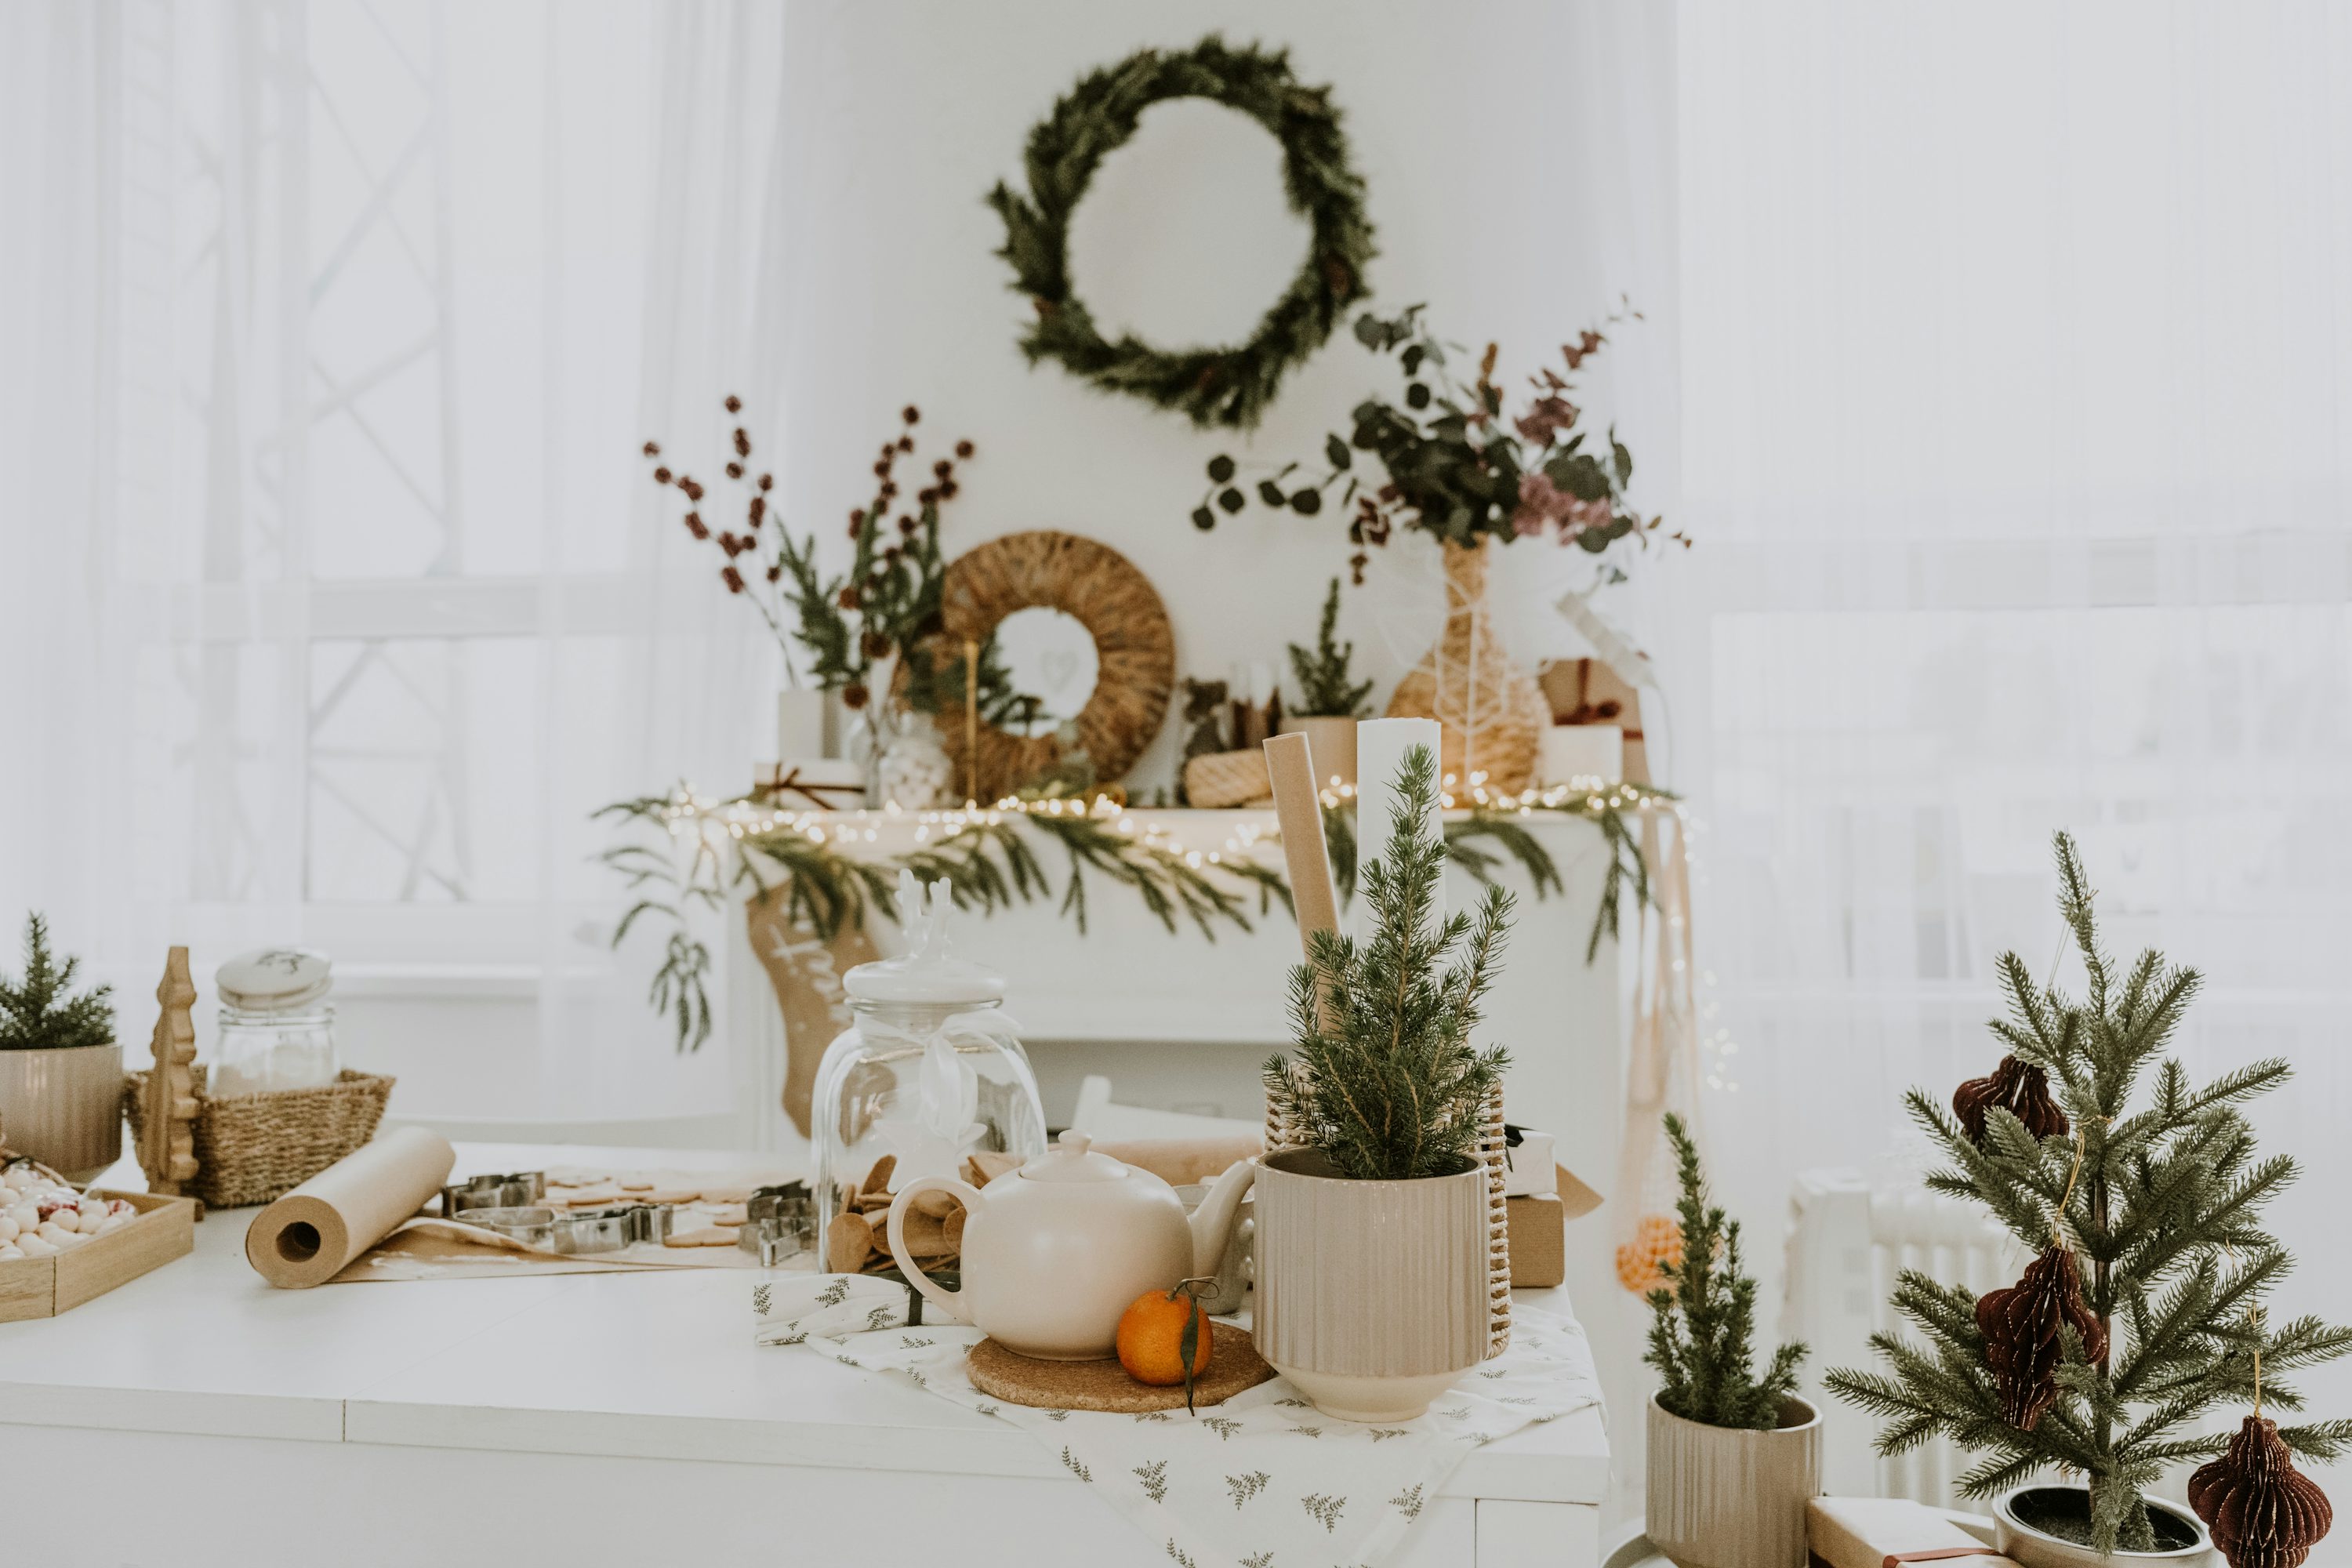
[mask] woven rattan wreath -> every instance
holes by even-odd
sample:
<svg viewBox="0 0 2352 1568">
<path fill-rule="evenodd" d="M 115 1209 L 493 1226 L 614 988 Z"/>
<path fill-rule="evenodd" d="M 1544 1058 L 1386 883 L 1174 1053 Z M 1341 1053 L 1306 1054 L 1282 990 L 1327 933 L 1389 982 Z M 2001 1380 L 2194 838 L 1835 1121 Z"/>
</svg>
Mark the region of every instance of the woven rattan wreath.
<svg viewBox="0 0 2352 1568">
<path fill-rule="evenodd" d="M 1229 47 L 1213 35 L 1187 51 L 1169 53 L 1149 48 L 1083 79 L 1030 133 L 1025 161 L 1030 191 L 1026 200 L 1000 182 L 988 197 L 1007 226 L 1003 255 L 1036 310 L 1021 345 L 1031 364 L 1050 356 L 1101 390 L 1121 392 L 1185 414 L 1199 426 L 1255 427 L 1286 373 L 1322 345 L 1349 305 L 1364 295 L 1364 268 L 1374 254 L 1373 233 L 1328 87 L 1305 88 L 1290 73 L 1286 52 Z M 1161 100 L 1204 98 L 1257 120 L 1281 143 L 1288 203 L 1312 227 L 1306 263 L 1246 343 L 1163 352 L 1128 335 L 1107 342 L 1070 287 L 1067 225 L 1103 157 L 1132 137 L 1142 110 Z"/>
<path fill-rule="evenodd" d="M 1112 782 L 1130 768 L 1157 733 L 1165 717 L 1174 677 L 1174 635 L 1161 600 L 1143 574 L 1117 551 L 1092 540 L 1048 530 L 1010 535 L 982 544 L 949 565 L 943 586 L 942 616 L 950 646 L 985 638 L 1005 617 L 1021 609 L 1041 606 L 1062 611 L 1082 624 L 1095 641 L 1098 668 L 1094 691 L 1075 721 L 1078 738 L 1102 783 Z M 978 798 L 988 800 L 1055 767 L 1062 759 L 1062 745 L 1052 734 L 1025 738 L 982 722 L 976 731 Z M 967 774 L 965 727 L 948 719 L 940 725 L 961 784 Z"/>
</svg>

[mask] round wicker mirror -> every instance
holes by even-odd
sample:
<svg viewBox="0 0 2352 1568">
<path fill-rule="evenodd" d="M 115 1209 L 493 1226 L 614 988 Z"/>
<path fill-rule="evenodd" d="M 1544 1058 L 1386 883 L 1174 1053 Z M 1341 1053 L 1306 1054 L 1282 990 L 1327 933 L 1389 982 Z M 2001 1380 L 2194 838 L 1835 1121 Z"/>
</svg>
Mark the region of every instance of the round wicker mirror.
<svg viewBox="0 0 2352 1568">
<path fill-rule="evenodd" d="M 1143 574 L 1123 555 L 1098 542 L 1057 531 L 1037 531 L 1002 537 L 980 545 L 950 564 L 943 586 L 942 618 L 950 647 L 985 638 L 1009 617 L 1031 607 L 1059 611 L 1084 627 L 1093 640 L 1096 668 L 1092 689 L 1074 720 L 1078 743 L 1091 759 L 1098 783 L 1109 784 L 1133 766 L 1165 720 L 1175 668 L 1172 626 L 1160 597 Z M 1022 735 L 981 721 L 976 726 L 976 758 L 967 759 L 966 725 L 957 715 L 940 714 L 940 730 L 955 762 L 957 784 L 974 778 L 979 799 L 987 802 L 1059 764 L 1064 748 L 1053 732 Z"/>
</svg>

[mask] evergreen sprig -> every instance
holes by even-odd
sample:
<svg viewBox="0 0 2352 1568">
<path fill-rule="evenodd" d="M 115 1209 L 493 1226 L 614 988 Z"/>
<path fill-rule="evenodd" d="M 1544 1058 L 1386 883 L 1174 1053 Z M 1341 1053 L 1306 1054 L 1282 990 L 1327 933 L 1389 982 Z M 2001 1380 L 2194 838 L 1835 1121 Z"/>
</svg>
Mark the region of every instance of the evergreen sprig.
<svg viewBox="0 0 2352 1568">
<path fill-rule="evenodd" d="M 1513 899 L 1504 889 L 1489 886 L 1477 917 L 1458 911 L 1439 926 L 1433 905 L 1447 853 L 1443 837 L 1422 826 L 1437 798 L 1436 757 L 1427 746 L 1407 752 L 1395 785 L 1402 803 L 1397 826 L 1381 857 L 1365 866 L 1361 880 L 1373 914 L 1372 935 L 1362 943 L 1327 931 L 1312 933 L 1309 961 L 1292 971 L 1291 1004 L 1298 1055 L 1271 1057 L 1264 1070 L 1270 1105 L 1350 1178 L 1399 1180 L 1450 1173 L 1463 1167 L 1483 1127 L 1483 1102 L 1508 1061 L 1503 1047 L 1476 1050 L 1470 1042 L 1507 937 Z"/>
<path fill-rule="evenodd" d="M 114 1039 L 114 1018 L 109 985 L 101 984 L 79 995 L 68 994 L 80 963 L 76 956 L 58 963 L 49 952 L 47 921 L 40 913 L 27 915 L 23 976 L 16 984 L 0 975 L 0 1049 L 34 1049 L 103 1046 Z"/>
<path fill-rule="evenodd" d="M 1316 647 L 1313 651 L 1296 644 L 1287 645 L 1287 654 L 1297 682 L 1297 700 L 1291 710 L 1296 717 L 1359 718 L 1369 710 L 1367 700 L 1373 687 L 1373 681 L 1352 682 L 1349 678 L 1354 644 L 1339 644 L 1336 634 L 1340 595 L 1340 579 L 1333 576 L 1322 608 Z"/>
<path fill-rule="evenodd" d="M 1951 1164 L 1929 1178 L 1931 1189 L 1979 1202 L 2031 1252 L 2068 1237 L 2084 1270 L 2088 1307 L 2108 1330 L 2108 1358 L 2091 1363 L 2072 1328 L 2063 1331 L 2057 1400 L 2029 1432 L 2007 1423 L 1969 1293 L 1906 1270 L 1891 1298 L 1898 1314 L 1926 1335 L 1925 1346 L 1895 1333 L 1871 1337 L 1885 1371 L 1836 1370 L 1826 1379 L 1832 1392 L 1883 1418 L 1879 1452 L 1896 1455 L 1940 1435 L 1983 1457 L 1958 1479 L 1964 1496 L 1990 1497 L 2047 1469 L 2070 1469 L 2086 1478 L 2095 1549 L 2150 1550 L 2154 1540 L 2141 1496 L 2172 1465 L 2219 1456 L 2228 1436 L 2194 1430 L 2205 1412 L 2254 1402 L 2259 1352 L 2261 1402 L 2291 1412 L 2303 1401 L 2277 1374 L 2332 1360 L 2352 1350 L 2352 1331 L 2307 1316 L 2273 1326 L 2255 1309 L 2292 1266 L 2291 1255 L 2261 1226 L 2260 1212 L 2296 1174 L 2291 1156 L 2259 1157 L 2241 1105 L 2289 1078 L 2284 1060 L 2257 1061 L 2195 1089 L 2176 1059 L 2161 1059 L 2200 983 L 2151 950 L 2123 970 L 2100 947 L 2092 890 L 2071 837 L 2055 837 L 2060 911 L 2085 970 L 2086 994 L 2079 1002 L 2036 984 L 2014 952 L 1998 965 L 2011 1016 L 1990 1026 L 2004 1048 L 2046 1073 L 2074 1132 L 2036 1141 L 2006 1108 L 1990 1110 L 1979 1148 L 1939 1102 L 1915 1089 L 1906 1099 L 1911 1116 Z M 2352 1447 L 2352 1420 L 2281 1426 L 2279 1436 L 2295 1454 L 2326 1461 Z"/>
<path fill-rule="evenodd" d="M 1807 1351 L 1801 1342 L 1780 1345 L 1760 1379 L 1752 1373 L 1757 1283 L 1742 1268 L 1738 1223 L 1709 1202 L 1696 1144 L 1680 1118 L 1669 1111 L 1663 1123 L 1676 1153 L 1681 1259 L 1661 1263 L 1659 1272 L 1666 1283 L 1646 1296 L 1654 1316 L 1644 1359 L 1664 1379 L 1657 1396 L 1661 1407 L 1685 1419 L 1721 1427 L 1769 1431 L 1778 1426 L 1782 1404 L 1796 1394 L 1798 1366 Z"/>
</svg>

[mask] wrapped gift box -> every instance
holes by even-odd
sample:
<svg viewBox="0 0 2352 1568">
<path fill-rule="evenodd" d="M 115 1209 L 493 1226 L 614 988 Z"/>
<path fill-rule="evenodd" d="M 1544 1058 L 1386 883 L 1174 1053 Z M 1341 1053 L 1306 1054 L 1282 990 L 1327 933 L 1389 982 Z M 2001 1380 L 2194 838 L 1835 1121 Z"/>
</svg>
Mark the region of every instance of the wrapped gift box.
<svg viewBox="0 0 2352 1568">
<path fill-rule="evenodd" d="M 1813 1562 L 1833 1568 L 1895 1568 L 1900 1563 L 1934 1562 L 1945 1568 L 2017 1568 L 2012 1560 L 1997 1552 L 1938 1510 L 1904 1499 L 1816 1498 L 1809 1504 L 1808 1543 Z"/>
</svg>

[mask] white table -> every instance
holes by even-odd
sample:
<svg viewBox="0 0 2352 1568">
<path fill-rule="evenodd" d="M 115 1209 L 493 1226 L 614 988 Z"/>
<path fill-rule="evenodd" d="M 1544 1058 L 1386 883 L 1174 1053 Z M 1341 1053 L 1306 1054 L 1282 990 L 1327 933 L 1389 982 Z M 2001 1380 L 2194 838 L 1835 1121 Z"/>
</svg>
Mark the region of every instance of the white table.
<svg viewBox="0 0 2352 1568">
<path fill-rule="evenodd" d="M 17 1500 L 0 1532 L 12 1561 L 186 1565 L 293 1563 L 391 1564 L 906 1563 L 963 1568 L 1161 1563 L 1160 1552 L 1026 1434 L 916 1390 L 798 1350 L 753 1347 L 747 1270 L 350 1284 L 280 1292 L 250 1271 L 241 1244 L 254 1210 L 217 1212 L 197 1227 L 196 1252 L 58 1319 L 0 1325 L 0 1442 Z M 1597 1565 L 1610 1456 L 1600 1411 L 1588 1410 L 1485 1447 L 1465 1460 L 1394 1561 L 1402 1565 Z M 458 1174 L 566 1163 L 741 1168 L 743 1156 L 564 1147 L 460 1145 Z M 23 1507 L 44 1475 L 71 1477 L 69 1511 Z M 1566 1310 L 1564 1292 L 1524 1292 L 1526 1302 Z"/>
</svg>

